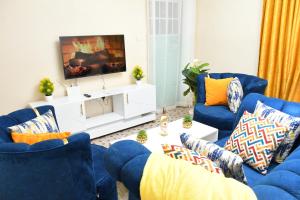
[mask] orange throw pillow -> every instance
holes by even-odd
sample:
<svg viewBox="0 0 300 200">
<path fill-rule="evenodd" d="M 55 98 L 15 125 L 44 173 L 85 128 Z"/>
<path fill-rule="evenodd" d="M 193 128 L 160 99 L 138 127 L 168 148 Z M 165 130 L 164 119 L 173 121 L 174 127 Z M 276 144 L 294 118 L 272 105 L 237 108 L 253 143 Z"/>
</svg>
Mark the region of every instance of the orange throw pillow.
<svg viewBox="0 0 300 200">
<path fill-rule="evenodd" d="M 228 105 L 227 100 L 227 90 L 229 83 L 234 79 L 232 78 L 218 79 L 214 79 L 205 77 L 205 81 L 206 97 L 206 101 L 205 105 L 209 106 L 216 105 Z"/>
<path fill-rule="evenodd" d="M 53 139 L 63 139 L 65 144 L 65 139 L 71 135 L 71 133 L 70 132 L 54 133 L 22 133 L 12 132 L 11 134 L 12 138 L 15 143 L 25 143 L 30 145 L 43 141 Z"/>
</svg>

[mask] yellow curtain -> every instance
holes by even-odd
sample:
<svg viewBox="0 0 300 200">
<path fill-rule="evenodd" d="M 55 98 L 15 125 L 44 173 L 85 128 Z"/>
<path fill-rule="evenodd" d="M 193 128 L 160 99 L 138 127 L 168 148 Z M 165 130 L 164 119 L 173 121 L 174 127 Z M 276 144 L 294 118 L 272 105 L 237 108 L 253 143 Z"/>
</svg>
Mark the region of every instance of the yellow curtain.
<svg viewBox="0 0 300 200">
<path fill-rule="evenodd" d="M 280 98 L 287 100 L 300 102 L 300 0 L 263 0 L 263 15 L 261 31 L 261 40 L 259 64 L 258 76 L 268 80 L 268 86 L 266 90 L 266 95 L 268 96 Z"/>
</svg>

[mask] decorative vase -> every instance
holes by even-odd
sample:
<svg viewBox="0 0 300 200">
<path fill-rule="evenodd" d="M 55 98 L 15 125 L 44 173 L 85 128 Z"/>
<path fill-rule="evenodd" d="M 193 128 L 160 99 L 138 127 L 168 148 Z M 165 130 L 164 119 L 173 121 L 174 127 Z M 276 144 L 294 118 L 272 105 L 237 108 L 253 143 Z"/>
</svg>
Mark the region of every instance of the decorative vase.
<svg viewBox="0 0 300 200">
<path fill-rule="evenodd" d="M 184 128 L 188 129 L 192 127 L 192 121 L 184 122 L 183 120 L 183 128 Z"/>
<path fill-rule="evenodd" d="M 137 138 L 137 142 L 142 143 L 140 144 L 144 144 L 147 140 L 147 138 Z"/>
<path fill-rule="evenodd" d="M 53 100 L 53 95 L 49 95 L 51 96 L 45 96 L 45 100 L 48 101 L 48 102 Z"/>
<path fill-rule="evenodd" d="M 142 84 L 142 80 L 136 80 L 136 85 L 141 85 Z"/>
<path fill-rule="evenodd" d="M 169 135 L 168 134 L 167 130 L 168 126 L 168 116 L 166 112 L 165 108 L 163 108 L 163 112 L 161 117 L 160 120 L 160 130 L 161 128 L 160 134 L 163 136 Z"/>
</svg>

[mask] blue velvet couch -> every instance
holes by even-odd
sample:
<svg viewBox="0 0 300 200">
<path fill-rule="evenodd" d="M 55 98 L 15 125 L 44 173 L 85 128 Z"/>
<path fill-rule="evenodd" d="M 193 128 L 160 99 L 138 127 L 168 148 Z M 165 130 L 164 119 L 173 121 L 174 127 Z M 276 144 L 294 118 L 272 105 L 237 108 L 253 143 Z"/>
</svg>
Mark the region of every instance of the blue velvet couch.
<svg viewBox="0 0 300 200">
<path fill-rule="evenodd" d="M 0 117 L 0 200 L 7 200 L 76 200 L 117 200 L 116 181 L 108 173 L 103 165 L 103 156 L 107 149 L 101 146 L 95 145 L 91 145 L 89 134 L 83 133 L 73 135 L 68 138 L 68 144 L 64 145 L 61 140 L 50 140 L 30 145 L 19 143 L 13 143 L 10 134 L 6 128 L 29 120 L 36 117 L 32 109 L 22 109 Z M 51 109 L 55 115 L 55 112 L 52 106 L 44 106 L 37 108 L 41 115 Z"/>
<path fill-rule="evenodd" d="M 234 127 L 233 122 L 237 115 L 231 112 L 227 106 L 208 106 L 204 105 L 206 101 L 205 81 L 204 78 L 207 77 L 207 74 L 202 74 L 197 77 L 197 102 L 194 108 L 194 120 L 208 125 L 219 129 L 219 139 L 228 136 L 232 131 Z M 264 94 L 265 89 L 267 85 L 267 81 L 258 77 L 244 74 L 234 73 L 210 73 L 209 76 L 214 79 L 220 79 L 234 77 L 238 77 L 243 87 L 244 97 L 250 93 L 257 93 Z"/>
<path fill-rule="evenodd" d="M 283 163 L 279 164 L 272 162 L 267 175 L 263 176 L 245 164 L 244 167 L 245 173 L 248 181 L 248 185 L 253 189 L 256 195 L 259 200 L 291 200 L 300 199 L 300 146 L 299 144 L 300 138 L 299 138 L 294 146 L 293 151 L 286 159 Z M 113 144 L 104 155 L 105 165 L 110 174 L 117 179 L 124 183 L 131 193 L 133 199 L 139 199 L 139 186 L 143 171 L 143 169 L 151 152 L 143 146 L 136 142 L 127 140 L 128 141 L 123 141 Z M 259 100 L 268 105 L 283 112 L 299 117 L 300 117 L 300 103 L 289 102 L 274 98 L 269 98 L 259 94 L 252 93 L 245 97 L 234 120 L 233 124 L 236 125 L 245 110 L 252 112 L 254 111 L 257 100 Z M 215 142 L 220 145 L 223 146 L 228 138 L 227 137 Z"/>
</svg>

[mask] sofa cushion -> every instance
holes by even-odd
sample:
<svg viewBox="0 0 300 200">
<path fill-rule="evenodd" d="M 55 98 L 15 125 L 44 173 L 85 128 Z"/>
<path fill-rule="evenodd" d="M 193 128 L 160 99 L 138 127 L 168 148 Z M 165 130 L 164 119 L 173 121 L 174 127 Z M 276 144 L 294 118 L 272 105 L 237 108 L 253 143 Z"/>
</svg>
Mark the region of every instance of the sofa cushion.
<svg viewBox="0 0 300 200">
<path fill-rule="evenodd" d="M 259 93 L 263 94 L 265 89 L 267 85 L 267 81 L 263 79 L 259 78 L 255 76 L 245 74 L 233 73 L 211 73 L 209 74 L 210 78 L 217 79 L 230 78 L 237 77 L 240 81 L 243 87 L 243 91 L 244 95 L 245 96 L 250 93 Z M 197 103 L 201 103 L 204 104 L 206 100 L 205 92 L 206 94 L 205 87 L 204 78 L 207 77 L 207 74 L 200 74 L 197 78 L 197 87 L 198 91 L 197 96 Z"/>
<path fill-rule="evenodd" d="M 53 132 L 57 133 L 60 131 L 59 130 L 56 124 L 54 116 L 51 110 L 50 110 L 44 114 L 41 115 L 31 119 L 27 121 L 17 125 L 9 127 L 7 128 L 9 129 L 13 132 L 24 133 L 30 133 L 28 132 L 35 133 L 49 133 Z"/>
<path fill-rule="evenodd" d="M 247 184 L 252 187 L 258 181 L 265 176 L 261 174 L 246 164 L 243 164 L 244 173 L 246 177 L 247 181 Z M 215 142 L 215 144 L 216 144 L 223 147 L 228 139 L 229 139 L 229 136 L 227 136 Z M 272 161 L 270 165 L 269 166 L 267 174 L 269 174 L 278 164 Z M 300 150 L 299 152 L 299 157 L 300 155 Z"/>
<path fill-rule="evenodd" d="M 214 143 L 200 139 L 196 138 L 189 134 L 184 133 L 180 135 L 180 137 L 181 141 L 184 146 L 199 153 L 200 155 L 205 156 L 214 162 L 217 166 L 221 168 L 223 172 L 226 177 L 231 177 L 241 182 L 246 183 L 247 183 L 246 177 L 245 177 L 243 169 L 243 161 L 241 157 L 229 151 L 228 151 Z"/>
<path fill-rule="evenodd" d="M 109 197 L 111 197 L 117 193 L 116 183 L 115 181 L 109 174 L 105 168 L 103 162 L 104 164 L 104 155 L 107 150 L 105 147 L 92 144 L 91 143 L 91 148 L 93 163 L 94 174 L 94 178 L 96 185 L 97 189 L 97 193 L 100 194 L 100 198 L 103 199 L 113 199 Z"/>
<path fill-rule="evenodd" d="M 197 152 L 193 150 L 188 149 L 184 147 L 176 145 L 164 144 L 162 144 L 162 149 L 163 147 L 164 154 L 170 157 L 175 159 L 184 160 L 194 165 L 198 165 L 202 167 L 211 172 L 212 172 L 224 175 L 223 174 L 222 169 L 215 163 L 206 156 L 201 155 Z"/>
<path fill-rule="evenodd" d="M 200 103 L 197 103 L 194 109 L 194 120 L 195 120 L 213 127 L 218 127 L 218 129 L 227 130 L 232 130 L 233 123 L 235 119 L 235 114 L 231 112 L 227 106 L 206 106 Z"/>
<path fill-rule="evenodd" d="M 265 178 L 261 179 L 257 182 L 253 188 L 257 195 L 259 199 L 270 199 L 266 197 L 271 194 L 274 199 L 300 199 L 300 192 L 299 188 L 300 182 L 300 147 L 296 148 L 287 158 L 284 162 L 275 167 Z"/>
<path fill-rule="evenodd" d="M 236 113 L 237 112 L 240 105 L 242 101 L 243 97 L 243 89 L 241 84 L 238 78 L 236 76 L 230 83 L 227 89 L 227 96 L 228 106 L 230 110 L 234 113 Z"/>
<path fill-rule="evenodd" d="M 300 192 L 299 188 L 300 182 L 299 174 L 286 170 L 277 170 L 279 171 L 272 170 L 274 171 L 264 178 L 259 180 L 258 184 L 254 185 L 254 189 L 259 186 L 266 185 L 272 186 L 279 189 L 282 193 L 287 193 L 293 196 L 297 199 L 300 199 Z M 282 199 L 277 197 L 276 199 Z M 276 191 L 275 189 L 274 192 Z M 274 195 L 273 193 L 272 196 Z"/>
<path fill-rule="evenodd" d="M 12 139 L 10 135 L 10 130 L 9 132 L 8 127 L 20 124 L 21 123 L 23 123 L 36 117 L 36 115 L 32 108 L 26 108 L 24 109 L 18 110 L 11 113 L 7 115 L 0 116 L 0 143 L 3 142 L 12 142 Z M 47 106 L 41 106 L 37 108 L 38 111 L 41 116 L 50 110 L 51 110 L 54 116 L 56 125 L 58 126 L 56 121 L 54 108 L 55 107 L 46 105 Z"/>
<path fill-rule="evenodd" d="M 14 142 L 15 143 L 24 143 L 32 145 L 33 144 L 43 141 L 51 140 L 56 139 L 60 139 L 67 143 L 67 139 L 71 134 L 70 132 L 52 133 L 41 133 L 37 134 L 33 133 L 22 133 L 12 132 L 11 135 Z"/>
<path fill-rule="evenodd" d="M 206 96 L 206 100 L 205 105 L 209 106 L 216 105 L 223 105 L 227 106 L 228 105 L 227 98 L 227 90 L 228 86 L 233 79 L 234 78 L 218 79 L 214 79 L 206 77 L 205 78 L 205 82 Z"/>
<path fill-rule="evenodd" d="M 280 145 L 275 153 L 275 158 L 276 162 L 280 163 L 284 162 L 283 161 L 288 155 L 292 148 L 295 141 L 299 135 L 300 133 L 300 128 L 298 128 L 300 124 L 300 119 L 299 117 L 295 117 L 275 109 L 264 104 L 259 101 L 258 100 L 254 113 L 255 115 L 260 116 L 273 122 L 277 122 L 289 128 L 283 142 Z"/>
<path fill-rule="evenodd" d="M 258 100 L 267 105 L 283 112 L 296 117 L 300 117 L 300 103 L 292 102 L 290 102 L 275 98 L 270 98 L 260 94 L 255 93 L 251 93 L 244 98 L 235 118 L 234 127 L 236 127 L 236 126 L 239 121 L 245 110 L 252 113 L 254 112 L 256 105 Z M 300 138 L 299 136 L 295 143 L 292 150 L 296 148 L 299 144 L 300 142 Z"/>
<path fill-rule="evenodd" d="M 232 134 L 226 143 L 224 148 L 228 150 L 241 156 L 244 161 L 258 171 L 263 174 L 267 174 L 267 169 L 273 157 L 274 153 L 280 144 L 284 139 L 286 132 L 287 128 L 278 124 L 256 116 L 252 114 L 245 111 L 237 126 Z"/>
<path fill-rule="evenodd" d="M 215 144 L 219 145 L 220 147 L 224 147 L 226 142 L 229 138 L 231 136 L 227 136 L 215 142 Z"/>
<path fill-rule="evenodd" d="M 111 145 L 109 149 L 105 152 L 104 157 L 104 161 L 105 159 L 104 165 L 107 170 L 110 174 L 110 175 L 114 177 L 118 180 L 123 182 L 126 187 L 132 192 L 132 198 L 140 198 L 140 193 L 139 186 L 143 173 L 143 169 L 146 163 L 151 152 L 144 146 L 137 142 L 132 140 L 124 140 L 115 143 Z"/>
</svg>

